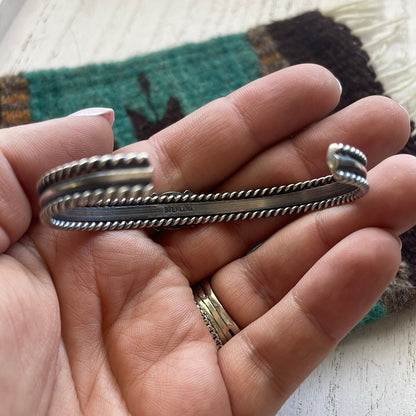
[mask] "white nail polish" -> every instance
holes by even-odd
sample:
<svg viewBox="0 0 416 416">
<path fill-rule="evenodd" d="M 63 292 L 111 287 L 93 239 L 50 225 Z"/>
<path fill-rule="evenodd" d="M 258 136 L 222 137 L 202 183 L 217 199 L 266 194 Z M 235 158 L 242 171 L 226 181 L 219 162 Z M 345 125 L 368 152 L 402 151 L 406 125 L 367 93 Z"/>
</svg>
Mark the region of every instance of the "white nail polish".
<svg viewBox="0 0 416 416">
<path fill-rule="evenodd" d="M 111 125 L 113 125 L 115 119 L 114 110 L 110 108 L 98 107 L 94 107 L 92 108 L 88 108 L 80 110 L 69 115 L 69 117 L 78 116 L 101 116 L 105 118 L 109 123 Z"/>
<path fill-rule="evenodd" d="M 395 236 L 398 242 L 400 250 L 402 249 L 402 243 L 403 245 L 401 238 L 399 236 Z"/>
<path fill-rule="evenodd" d="M 401 108 L 405 111 L 408 116 L 409 116 L 409 112 L 407 108 L 402 105 L 403 104 L 398 103 Z"/>
<path fill-rule="evenodd" d="M 341 83 L 339 79 L 337 78 L 335 78 L 338 83 L 340 91 L 340 94 L 342 94 L 343 88 Z"/>
</svg>

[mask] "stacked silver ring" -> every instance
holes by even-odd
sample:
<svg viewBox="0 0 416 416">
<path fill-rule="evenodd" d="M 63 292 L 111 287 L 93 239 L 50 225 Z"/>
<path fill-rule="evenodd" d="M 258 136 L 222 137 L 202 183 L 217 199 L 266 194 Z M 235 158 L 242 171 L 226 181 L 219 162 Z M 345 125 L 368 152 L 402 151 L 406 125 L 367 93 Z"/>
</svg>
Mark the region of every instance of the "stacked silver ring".
<svg viewBox="0 0 416 416">
<path fill-rule="evenodd" d="M 226 311 L 212 290 L 209 280 L 205 279 L 193 287 L 194 299 L 196 305 L 209 331 L 217 346 L 217 349 L 219 349 L 236 334 L 241 331 L 239 328 Z"/>
</svg>

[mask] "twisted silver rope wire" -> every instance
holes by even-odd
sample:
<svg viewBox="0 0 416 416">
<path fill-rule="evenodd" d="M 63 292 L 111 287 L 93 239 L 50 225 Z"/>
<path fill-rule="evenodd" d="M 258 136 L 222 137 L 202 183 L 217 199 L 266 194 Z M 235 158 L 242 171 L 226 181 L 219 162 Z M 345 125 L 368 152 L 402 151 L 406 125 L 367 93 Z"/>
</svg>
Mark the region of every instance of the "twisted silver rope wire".
<svg viewBox="0 0 416 416">
<path fill-rule="evenodd" d="M 40 218 L 44 223 L 60 229 L 71 230 L 88 231 L 175 227 L 267 217 L 308 212 L 350 202 L 364 195 L 369 187 L 366 178 L 366 157 L 361 151 L 348 145 L 332 144 L 328 148 L 327 159 L 330 175 L 292 184 L 273 187 L 220 193 L 196 194 L 189 191 L 181 192 L 169 192 L 161 195 L 153 194 L 152 169 L 147 154 L 107 155 L 83 159 L 60 166 L 46 173 L 38 182 L 38 191 L 40 199 Z"/>
</svg>

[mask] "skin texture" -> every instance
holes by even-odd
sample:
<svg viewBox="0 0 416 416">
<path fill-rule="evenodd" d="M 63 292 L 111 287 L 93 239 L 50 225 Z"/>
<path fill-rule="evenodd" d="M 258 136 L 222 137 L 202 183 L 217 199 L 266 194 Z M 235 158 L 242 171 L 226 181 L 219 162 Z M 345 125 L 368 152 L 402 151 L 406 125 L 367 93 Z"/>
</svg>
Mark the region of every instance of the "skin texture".
<svg viewBox="0 0 416 416">
<path fill-rule="evenodd" d="M 153 164 L 156 192 L 190 189 L 195 192 L 269 186 L 303 180 L 326 174 L 325 155 L 328 144 L 335 141 L 357 146 L 368 155 L 370 194 L 352 204 L 296 217 L 284 217 L 205 226 L 155 233 L 136 230 L 90 233 L 56 231 L 39 223 L 35 183 L 44 172 L 64 162 L 112 151 L 111 117 L 96 116 L 69 117 L 0 131 L 0 403 L 5 414 L 168 415 L 274 415 L 291 393 L 368 311 L 396 273 L 400 260 L 399 234 L 416 224 L 415 202 L 416 164 L 413 156 L 392 156 L 404 145 L 409 134 L 409 119 L 403 108 L 384 97 L 368 97 L 335 114 L 326 117 L 337 104 L 340 94 L 337 80 L 325 69 L 314 65 L 301 65 L 267 76 L 209 104 L 146 141 L 137 143 L 121 151 L 147 151 Z M 215 293 L 242 330 L 218 352 L 194 304 L 190 285 L 210 275 Z M 247 255 L 249 250 L 262 241 L 262 246 Z"/>
</svg>

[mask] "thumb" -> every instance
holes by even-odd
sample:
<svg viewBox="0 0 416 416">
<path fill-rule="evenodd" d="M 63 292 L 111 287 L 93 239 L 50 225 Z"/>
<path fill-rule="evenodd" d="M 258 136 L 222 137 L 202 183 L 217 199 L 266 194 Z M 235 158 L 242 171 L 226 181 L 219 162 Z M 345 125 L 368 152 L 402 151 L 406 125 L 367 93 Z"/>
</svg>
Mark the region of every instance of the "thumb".
<svg viewBox="0 0 416 416">
<path fill-rule="evenodd" d="M 0 253 L 3 252 L 27 230 L 32 218 L 38 212 L 37 201 L 36 184 L 40 176 L 46 171 L 60 164 L 96 154 L 110 153 L 113 148 L 113 137 L 111 126 L 114 118 L 112 109 L 90 109 L 83 110 L 68 117 L 22 126 L 8 128 L 0 130 Z"/>
</svg>

